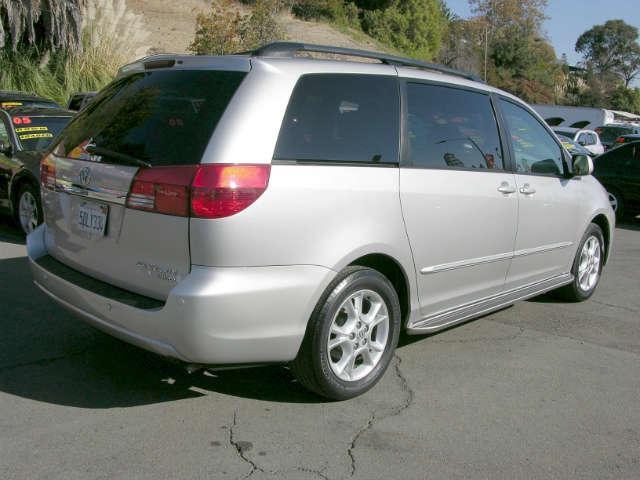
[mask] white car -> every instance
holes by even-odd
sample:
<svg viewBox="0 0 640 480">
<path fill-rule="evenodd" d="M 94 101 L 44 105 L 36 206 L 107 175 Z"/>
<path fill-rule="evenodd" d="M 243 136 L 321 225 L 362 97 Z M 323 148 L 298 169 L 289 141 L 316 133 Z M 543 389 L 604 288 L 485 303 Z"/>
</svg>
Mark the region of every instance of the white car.
<svg viewBox="0 0 640 480">
<path fill-rule="evenodd" d="M 604 147 L 598 135 L 595 131 L 575 128 L 563 127 L 565 128 L 553 128 L 554 131 L 558 136 L 567 138 L 578 143 L 590 152 L 592 157 L 604 153 Z"/>
</svg>

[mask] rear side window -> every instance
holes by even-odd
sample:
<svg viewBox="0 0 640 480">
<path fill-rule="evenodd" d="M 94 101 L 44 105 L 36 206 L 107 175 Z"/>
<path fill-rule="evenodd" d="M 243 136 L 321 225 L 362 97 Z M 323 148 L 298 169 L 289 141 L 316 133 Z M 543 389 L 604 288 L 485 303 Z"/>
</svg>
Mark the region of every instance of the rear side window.
<svg viewBox="0 0 640 480">
<path fill-rule="evenodd" d="M 399 125 L 399 93 L 396 79 L 392 77 L 342 74 L 312 74 L 301 77 L 294 90 L 282 125 L 274 157 L 278 160 L 289 160 L 323 162 L 374 163 L 398 163 Z"/>
<path fill-rule="evenodd" d="M 427 84 L 409 83 L 407 87 L 407 126 L 405 159 L 409 165 L 430 168 L 460 168 L 486 170 L 499 170 L 504 168 L 502 152 L 495 115 L 488 95 L 460 89 Z"/>
<path fill-rule="evenodd" d="M 501 99 L 500 102 L 503 114 L 510 134 L 512 147 L 515 159 L 516 173 L 530 173 L 544 175 L 561 175 L 563 171 L 563 163 L 562 150 L 553 137 L 532 114 L 525 109 L 513 103 Z"/>
<path fill-rule="evenodd" d="M 84 158 L 83 148 L 90 144 L 102 149 L 133 157 L 153 165 L 173 165 L 196 164 L 200 162 L 205 149 L 220 118 L 245 75 L 241 72 L 205 70 L 159 70 L 138 73 L 116 80 L 92 100 L 90 104 L 77 115 L 74 120 L 63 133 L 63 145 L 66 155 L 79 158 Z M 112 163 L 120 162 L 117 158 L 102 156 L 100 161 Z"/>
</svg>

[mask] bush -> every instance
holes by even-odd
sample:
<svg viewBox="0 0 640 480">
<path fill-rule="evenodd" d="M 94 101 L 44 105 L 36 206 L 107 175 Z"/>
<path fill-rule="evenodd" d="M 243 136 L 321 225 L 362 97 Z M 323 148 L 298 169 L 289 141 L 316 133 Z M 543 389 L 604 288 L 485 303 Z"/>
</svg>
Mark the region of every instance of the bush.
<svg viewBox="0 0 640 480">
<path fill-rule="evenodd" d="M 447 25 L 441 6 L 440 0 L 394 0 L 389 7 L 383 10 L 364 11 L 362 22 L 363 30 L 376 39 L 401 51 L 410 56 L 422 59 L 432 59 L 438 54 Z"/>
<path fill-rule="evenodd" d="M 359 9 L 354 3 L 341 0 L 298 0 L 293 2 L 291 9 L 293 14 L 305 20 L 318 19 L 327 19 L 343 25 L 359 27 Z"/>
<path fill-rule="evenodd" d="M 276 20 L 276 15 L 283 4 L 278 0 L 256 0 L 249 15 L 241 15 L 231 0 L 223 0 L 219 2 L 213 2 L 211 12 L 204 14 L 198 14 L 196 22 L 196 32 L 194 40 L 188 49 L 199 55 L 221 55 L 239 52 L 253 49 L 263 44 L 282 38 L 283 34 L 281 29 Z"/>
</svg>

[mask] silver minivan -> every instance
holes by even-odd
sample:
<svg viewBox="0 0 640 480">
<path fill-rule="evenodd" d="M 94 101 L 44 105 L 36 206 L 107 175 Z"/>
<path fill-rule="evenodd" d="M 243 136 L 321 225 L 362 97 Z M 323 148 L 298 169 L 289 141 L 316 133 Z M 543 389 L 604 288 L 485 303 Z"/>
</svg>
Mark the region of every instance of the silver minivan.
<svg viewBox="0 0 640 480">
<path fill-rule="evenodd" d="M 123 340 L 195 367 L 219 368 L 272 363 L 288 363 L 302 384 L 322 396 L 339 400 L 362 394 L 378 381 L 390 363 L 401 331 L 411 334 L 430 333 L 556 288 L 571 302 L 589 299 L 597 285 L 612 244 L 614 217 L 605 190 L 590 174 L 594 166 L 586 156 L 571 158 L 544 122 L 525 103 L 464 73 L 408 59 L 377 53 L 295 43 L 276 43 L 247 54 L 216 57 L 156 55 L 122 68 L 118 76 L 69 125 L 41 164 L 42 199 L 46 222 L 28 237 L 28 253 L 36 285 L 62 306 L 91 324 Z M 331 53 L 331 59 L 301 58 L 306 52 Z"/>
</svg>

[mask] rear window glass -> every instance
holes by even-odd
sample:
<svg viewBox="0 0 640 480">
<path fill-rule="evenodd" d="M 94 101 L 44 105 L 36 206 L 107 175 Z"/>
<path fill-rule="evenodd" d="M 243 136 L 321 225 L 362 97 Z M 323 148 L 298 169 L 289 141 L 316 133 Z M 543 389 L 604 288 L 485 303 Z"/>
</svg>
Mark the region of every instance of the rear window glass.
<svg viewBox="0 0 640 480">
<path fill-rule="evenodd" d="M 217 124 L 233 95 L 246 74 L 242 72 L 200 70 L 163 70 L 137 73 L 114 81 L 88 104 L 63 133 L 62 145 L 67 156 L 75 158 L 85 158 L 89 155 L 84 148 L 91 146 L 101 149 L 103 153 L 98 157 L 90 157 L 103 162 L 118 163 L 117 154 L 132 157 L 152 165 L 198 164 Z M 115 157 L 107 155 L 104 151 L 115 152 Z"/>
<path fill-rule="evenodd" d="M 605 127 L 607 126 L 598 128 L 601 141 L 608 143 L 614 142 L 619 136 L 634 133 L 634 129 L 630 127 Z"/>
<path fill-rule="evenodd" d="M 47 108 L 62 108 L 58 104 L 52 101 L 42 100 L 36 99 L 32 100 L 26 99 L 17 99 L 15 100 L 4 100 L 0 101 L 0 109 L 9 110 L 13 108 L 22 107 Z"/>
<path fill-rule="evenodd" d="M 23 150 L 43 150 L 47 148 L 53 140 L 69 122 L 72 117 L 56 117 L 18 116 L 13 118 L 15 134 L 19 140 Z"/>
<path fill-rule="evenodd" d="M 282 126 L 274 157 L 281 160 L 314 161 L 330 161 L 360 163 L 398 163 L 399 125 L 399 95 L 397 79 L 391 77 L 343 74 L 314 74 L 301 77 L 294 90 Z"/>
</svg>

